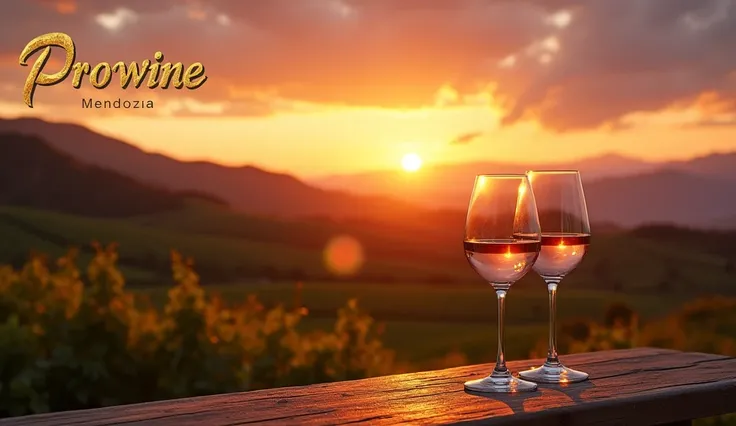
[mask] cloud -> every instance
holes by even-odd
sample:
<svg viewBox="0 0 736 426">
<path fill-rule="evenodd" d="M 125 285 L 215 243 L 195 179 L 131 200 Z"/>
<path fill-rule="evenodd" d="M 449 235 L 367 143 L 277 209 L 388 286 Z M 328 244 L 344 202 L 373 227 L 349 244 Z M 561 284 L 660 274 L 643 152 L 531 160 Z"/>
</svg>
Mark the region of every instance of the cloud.
<svg viewBox="0 0 736 426">
<path fill-rule="evenodd" d="M 513 93 L 514 105 L 504 119 L 504 124 L 512 124 L 524 118 L 534 117 L 548 128 L 560 131 L 590 128 L 615 123 L 634 112 L 654 112 L 673 107 L 687 107 L 695 104 L 699 96 L 705 92 L 713 92 L 723 100 L 735 100 L 733 71 L 736 67 L 736 56 L 730 53 L 736 46 L 736 3 L 731 0 L 654 0 L 643 2 L 635 0 L 591 1 L 576 9 L 571 24 L 557 36 L 561 48 L 549 65 L 520 92 Z"/>
<path fill-rule="evenodd" d="M 705 119 L 693 122 L 685 123 L 681 126 L 684 128 L 710 127 L 736 127 L 736 116 L 733 117 Z"/>
<path fill-rule="evenodd" d="M 450 145 L 466 145 L 472 142 L 481 137 L 485 133 L 478 131 L 470 132 L 462 134 L 453 139 L 450 143 Z"/>
<path fill-rule="evenodd" d="M 17 66 L 16 56 L 30 39 L 49 30 L 70 33 L 77 45 L 77 60 L 91 63 L 150 60 L 157 49 L 164 52 L 165 60 L 205 63 L 209 82 L 195 91 L 129 89 L 126 93 L 112 86 L 95 96 L 161 99 L 162 104 L 180 105 L 177 114 L 230 114 L 255 117 L 287 111 L 295 105 L 309 105 L 308 109 L 335 106 L 404 108 L 425 107 L 455 108 L 481 88 L 492 87 L 491 99 L 504 113 L 505 126 L 532 119 L 554 132 L 598 128 L 620 128 L 629 114 L 698 106 L 701 94 L 708 92 L 734 112 L 736 101 L 736 6 L 733 0 L 457 0 L 285 0 L 239 1 L 112 0 L 103 2 L 90 0 L 22 1 L 0 16 L 0 83 L 14 85 L 20 103 L 21 87 L 29 69 Z M 60 87 L 71 85 L 68 81 L 56 87 L 38 89 L 37 102 L 78 104 L 81 93 Z M 203 105 L 220 105 L 219 109 L 191 110 L 185 106 L 191 99 Z"/>
<path fill-rule="evenodd" d="M 204 63 L 211 80 L 195 93 L 200 101 L 221 101 L 227 88 L 257 91 L 269 90 L 281 98 L 307 102 L 361 106 L 414 107 L 432 104 L 438 88 L 448 83 L 459 88 L 487 78 L 477 78 L 487 57 L 503 55 L 528 43 L 545 27 L 538 8 L 527 4 L 496 4 L 462 0 L 425 2 L 310 0 L 297 2 L 278 0 L 258 2 L 220 1 L 189 3 L 162 0 L 155 2 L 114 0 L 107 2 L 77 1 L 74 7 L 65 6 L 63 15 L 54 2 L 27 2 L 0 18 L 0 51 L 15 56 L 32 37 L 53 30 L 69 33 L 77 43 L 77 60 L 94 63 L 101 61 L 140 61 L 151 56 L 155 50 L 163 51 L 167 60 Z M 18 68 L 7 69 L 0 76 L 1 80 L 22 83 L 27 70 Z M 179 96 L 171 90 L 167 96 Z"/>
</svg>

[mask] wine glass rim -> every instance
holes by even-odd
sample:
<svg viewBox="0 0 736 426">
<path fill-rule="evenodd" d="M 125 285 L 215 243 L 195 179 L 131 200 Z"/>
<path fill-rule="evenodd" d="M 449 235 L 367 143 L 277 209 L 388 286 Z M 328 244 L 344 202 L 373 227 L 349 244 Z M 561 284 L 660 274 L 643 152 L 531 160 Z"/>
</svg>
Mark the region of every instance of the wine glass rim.
<svg viewBox="0 0 736 426">
<path fill-rule="evenodd" d="M 537 170 L 533 169 L 532 170 L 528 170 L 527 173 L 535 173 L 556 174 L 580 174 L 579 170 L 569 169 L 541 169 Z"/>
<path fill-rule="evenodd" d="M 528 176 L 525 174 L 510 174 L 506 173 L 508 174 L 480 174 L 476 175 L 476 177 L 480 177 L 499 178 L 525 178 Z"/>
</svg>

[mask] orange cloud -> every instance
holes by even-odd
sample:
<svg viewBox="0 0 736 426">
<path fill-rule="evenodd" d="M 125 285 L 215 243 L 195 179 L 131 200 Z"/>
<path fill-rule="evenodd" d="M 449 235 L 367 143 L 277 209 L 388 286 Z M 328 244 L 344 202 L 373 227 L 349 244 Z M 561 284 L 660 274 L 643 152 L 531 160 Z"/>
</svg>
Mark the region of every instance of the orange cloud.
<svg viewBox="0 0 736 426">
<path fill-rule="evenodd" d="M 58 30 L 71 34 L 78 46 L 77 60 L 93 63 L 151 59 L 154 52 L 161 49 L 167 60 L 205 63 L 209 83 L 194 92 L 172 90 L 155 94 L 124 92 L 130 96 L 155 96 L 184 105 L 189 98 L 206 105 L 222 104 L 221 114 L 263 115 L 301 104 L 345 105 L 396 108 L 439 107 L 454 108 L 484 87 L 494 87 L 490 102 L 504 109 L 504 124 L 511 125 L 524 120 L 535 120 L 550 130 L 567 131 L 618 125 L 631 112 L 657 112 L 675 105 L 693 106 L 704 92 L 717 94 L 718 104 L 704 109 L 736 111 L 733 79 L 736 17 L 731 4 L 715 0 L 692 2 L 646 2 L 645 7 L 637 0 L 580 3 L 569 0 L 340 0 L 310 1 L 274 0 L 255 2 L 217 1 L 192 3 L 169 0 L 112 0 L 107 2 L 59 0 L 21 2 L 10 12 L 0 16 L 0 58 L 16 56 L 25 42 L 45 31 Z M 19 85 L 25 74 L 1 67 L 0 81 Z M 111 97 L 120 94 L 110 87 Z"/>
<path fill-rule="evenodd" d="M 56 11 L 61 14 L 74 14 L 77 10 L 77 4 L 75 0 L 58 0 L 55 5 L 56 7 Z"/>
<path fill-rule="evenodd" d="M 187 11 L 187 16 L 191 19 L 197 21 L 204 21 L 207 17 L 208 16 L 207 11 L 201 8 L 197 7 L 190 7 Z"/>
</svg>

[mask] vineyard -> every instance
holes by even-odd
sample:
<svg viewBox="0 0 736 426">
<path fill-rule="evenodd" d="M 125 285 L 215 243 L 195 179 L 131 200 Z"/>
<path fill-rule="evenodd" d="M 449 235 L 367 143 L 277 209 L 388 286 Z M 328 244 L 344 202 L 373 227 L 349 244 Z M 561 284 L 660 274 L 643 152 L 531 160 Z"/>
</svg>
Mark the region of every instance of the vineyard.
<svg viewBox="0 0 736 426">
<path fill-rule="evenodd" d="M 468 363 L 468 356 L 460 350 L 442 354 L 432 363 L 410 363 L 396 358 L 396 352 L 383 342 L 393 324 L 378 324 L 351 298 L 341 306 L 334 305 L 345 293 L 322 299 L 322 308 L 336 307 L 334 316 L 312 319 L 299 290 L 278 304 L 273 293 L 263 292 L 269 300 L 267 307 L 253 296 L 225 297 L 207 294 L 190 261 L 174 251 L 171 255 L 173 286 L 164 294 L 125 289 L 125 279 L 117 266 L 117 252 L 114 246 L 97 246 L 84 274 L 78 269 L 74 251 L 49 266 L 42 256 L 31 257 L 19 271 L 7 265 L 0 269 L 0 411 L 5 416 L 103 406 L 265 388 L 352 379 Z M 714 297 L 693 301 L 661 318 L 641 317 L 624 302 L 615 302 L 602 310 L 602 320 L 569 317 L 562 326 L 561 349 L 564 353 L 642 346 L 653 346 L 736 355 L 736 299 Z M 492 357 L 492 326 L 464 321 L 437 321 L 436 340 L 474 340 L 460 330 L 487 331 L 483 352 L 489 362 Z M 543 319 L 533 324 L 509 329 L 509 341 L 522 342 L 528 353 L 517 356 L 543 356 L 545 348 Z M 515 316 L 527 315 L 529 299 L 520 298 Z M 405 320 L 398 330 L 404 338 L 411 340 L 411 328 Z M 379 308 L 375 295 L 362 291 L 370 307 Z M 418 313 L 421 299 L 432 305 L 432 298 L 411 297 L 405 299 L 415 301 Z M 317 301 L 306 297 L 307 306 Z M 415 351 L 429 350 L 420 346 Z"/>
</svg>

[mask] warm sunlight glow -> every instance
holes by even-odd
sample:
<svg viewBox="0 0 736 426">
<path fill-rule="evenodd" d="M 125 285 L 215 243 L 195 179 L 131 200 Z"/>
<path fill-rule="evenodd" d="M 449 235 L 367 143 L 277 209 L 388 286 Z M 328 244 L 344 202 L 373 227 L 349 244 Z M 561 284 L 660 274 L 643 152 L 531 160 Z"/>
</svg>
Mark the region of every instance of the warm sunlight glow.
<svg viewBox="0 0 736 426">
<path fill-rule="evenodd" d="M 415 153 L 409 153 L 404 155 L 401 162 L 403 169 L 408 172 L 415 172 L 421 168 L 422 162 L 421 158 Z"/>
</svg>

